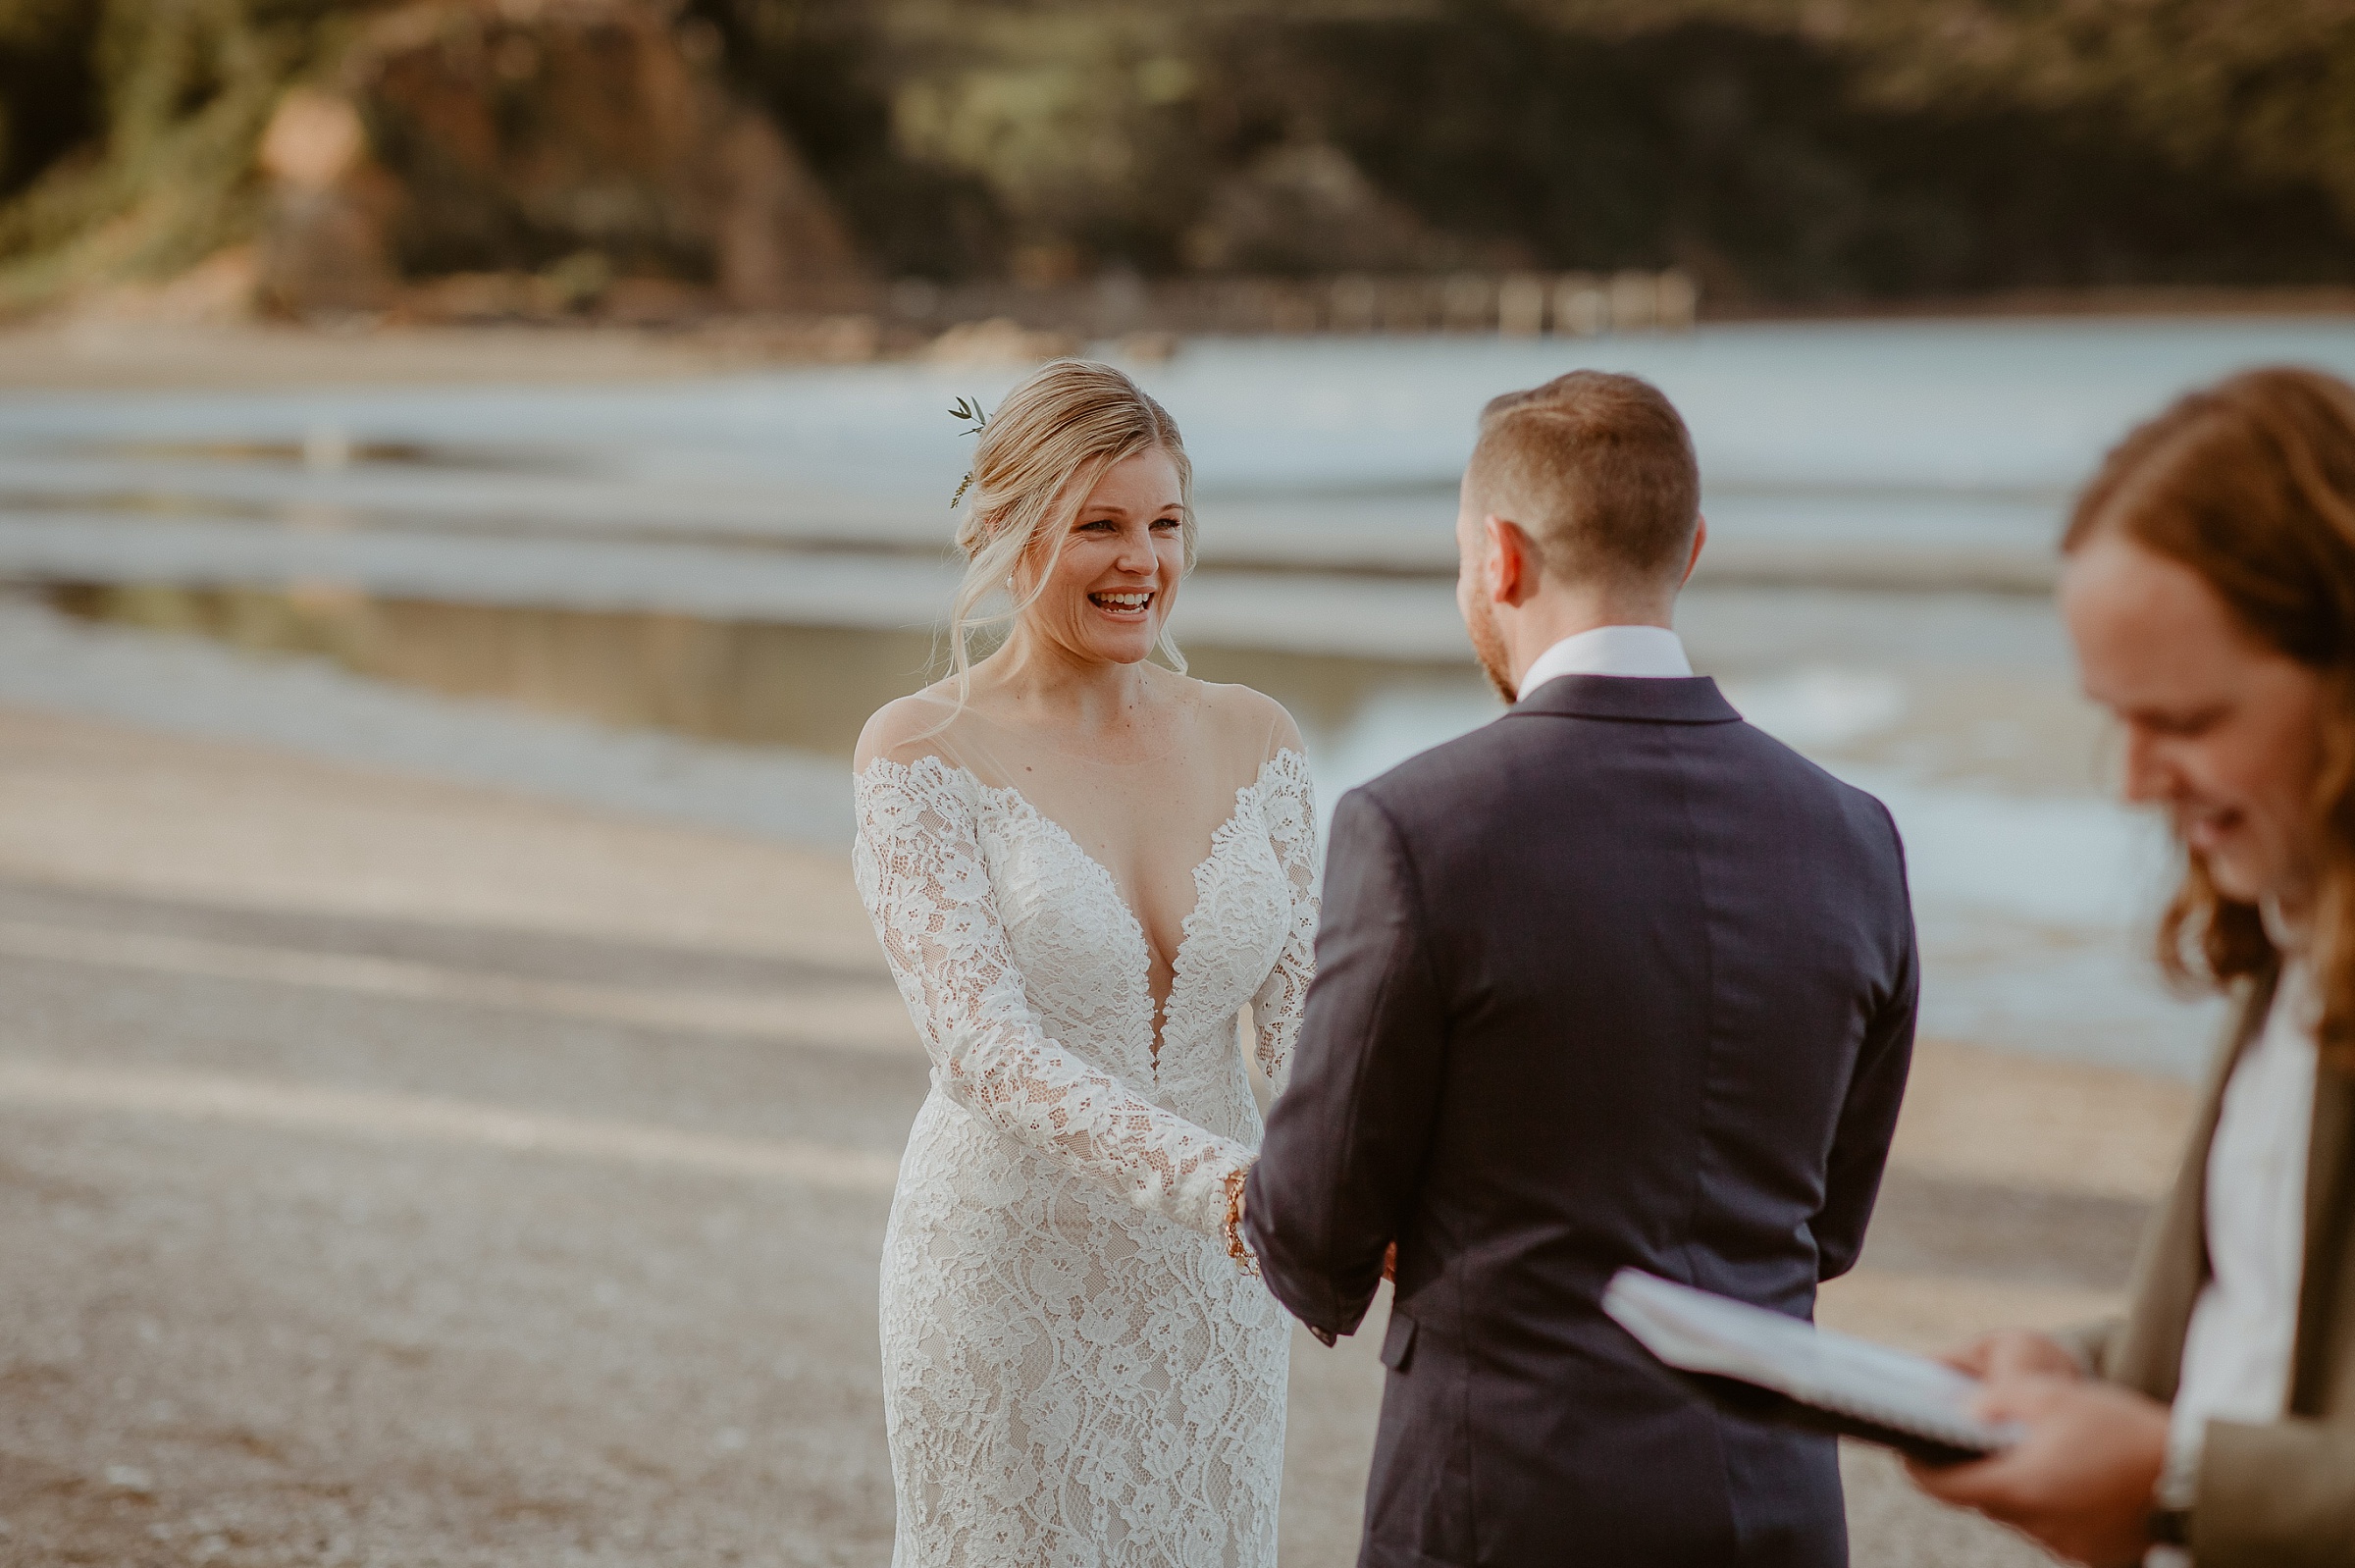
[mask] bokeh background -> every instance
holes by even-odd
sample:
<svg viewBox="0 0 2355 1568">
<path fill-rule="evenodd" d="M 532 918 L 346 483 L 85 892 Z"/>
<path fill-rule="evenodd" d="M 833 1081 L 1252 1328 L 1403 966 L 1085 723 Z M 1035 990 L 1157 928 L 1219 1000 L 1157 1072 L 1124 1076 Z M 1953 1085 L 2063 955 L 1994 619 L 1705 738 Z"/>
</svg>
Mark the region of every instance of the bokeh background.
<svg viewBox="0 0 2355 1568">
<path fill-rule="evenodd" d="M 1824 1292 L 1825 1323 L 1926 1348 L 1998 1322 L 2065 1323 L 2114 1306 L 2145 1213 L 2167 1182 L 2217 1006 L 2165 991 L 2143 953 L 2172 858 L 2157 825 L 2115 804 L 2107 731 L 2077 692 L 2050 595 L 2067 499 L 2113 440 L 2182 390 L 2253 363 L 2355 369 L 2355 15 L 2317 0 L 1030 5 L 828 0 L 0 0 L 0 1563 L 883 1563 L 892 1526 L 871 1310 L 884 1203 L 926 1069 L 849 885 L 850 748 L 866 713 L 940 670 L 962 396 L 991 401 L 1043 358 L 1082 352 L 1124 364 L 1176 413 L 1196 462 L 1204 548 L 1175 619 L 1195 674 L 1267 689 L 1299 717 L 1322 799 L 1496 714 L 1452 608 L 1454 481 L 1486 398 L 1586 365 L 1653 378 L 1694 425 L 1712 534 L 1679 627 L 1749 718 L 1889 802 L 1906 836 L 1925 959 L 1924 1044 L 1864 1264 Z M 1348 1563 L 1381 1375 L 1365 1336 L 1296 1351 L 1283 1527 L 1287 1563 Z M 1875 1452 L 1847 1454 L 1858 1564 L 2033 1564 L 2028 1547 L 1916 1499 Z"/>
</svg>

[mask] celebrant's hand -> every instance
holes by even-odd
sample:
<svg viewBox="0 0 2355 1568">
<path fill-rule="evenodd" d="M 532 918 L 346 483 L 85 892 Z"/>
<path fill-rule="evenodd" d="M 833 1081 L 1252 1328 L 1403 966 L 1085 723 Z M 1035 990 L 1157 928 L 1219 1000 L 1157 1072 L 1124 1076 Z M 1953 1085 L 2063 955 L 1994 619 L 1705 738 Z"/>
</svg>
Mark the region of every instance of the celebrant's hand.
<svg viewBox="0 0 2355 1568">
<path fill-rule="evenodd" d="M 2167 1407 L 2131 1390 L 2073 1375 L 2017 1374 L 1994 1380 L 1976 1401 L 1976 1414 L 1991 1422 L 2019 1422 L 2027 1431 L 2018 1445 L 1986 1459 L 1939 1468 L 1909 1460 L 1911 1478 L 1926 1493 L 1945 1502 L 1973 1509 L 2023 1533 L 2061 1556 L 2096 1568 L 2118 1568 L 2138 1562 L 2151 1543 L 2148 1527 L 2156 1484 L 2165 1461 L 2169 1420 Z"/>
<path fill-rule="evenodd" d="M 1967 1375 L 1990 1382 L 2031 1375 L 2072 1379 L 2082 1377 L 2082 1369 L 2073 1355 L 2053 1337 L 2030 1330 L 2006 1329 L 1978 1336 L 1938 1359 Z"/>
</svg>

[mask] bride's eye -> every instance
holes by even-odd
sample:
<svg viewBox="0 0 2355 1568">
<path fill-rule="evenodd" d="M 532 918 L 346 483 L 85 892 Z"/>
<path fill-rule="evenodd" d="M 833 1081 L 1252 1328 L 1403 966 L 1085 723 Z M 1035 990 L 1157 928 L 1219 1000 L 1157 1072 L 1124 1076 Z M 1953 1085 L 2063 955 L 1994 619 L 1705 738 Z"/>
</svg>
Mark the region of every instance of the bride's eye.
<svg viewBox="0 0 2355 1568">
<path fill-rule="evenodd" d="M 1151 526 L 1156 531 L 1178 530 L 1182 528 L 1182 519 L 1176 517 L 1165 517 L 1156 520 Z"/>
</svg>

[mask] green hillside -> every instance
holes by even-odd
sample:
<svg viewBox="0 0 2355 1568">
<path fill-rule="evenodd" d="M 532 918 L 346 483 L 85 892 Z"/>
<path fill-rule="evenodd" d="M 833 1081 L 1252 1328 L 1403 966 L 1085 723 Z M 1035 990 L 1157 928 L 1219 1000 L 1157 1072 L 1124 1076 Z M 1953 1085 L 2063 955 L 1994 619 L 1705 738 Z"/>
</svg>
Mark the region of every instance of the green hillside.
<svg viewBox="0 0 2355 1568">
<path fill-rule="evenodd" d="M 737 93 L 781 126 L 846 219 L 864 264 L 877 276 L 1069 278 L 1116 266 L 1143 273 L 1429 270 L 1462 265 L 1688 268 L 1716 302 L 1817 303 L 2109 286 L 2322 284 L 2355 281 L 2355 8 L 2330 0 L 1597 0 L 1066 4 L 923 0 L 682 0 L 662 12 Z M 27 302 L 79 279 L 166 275 L 255 230 L 264 218 L 254 140 L 289 83 L 332 82 L 356 31 L 394 11 L 466 10 L 465 0 L 0 0 L 0 288 Z M 545 257 L 492 250 L 469 265 L 536 267 Z"/>
</svg>

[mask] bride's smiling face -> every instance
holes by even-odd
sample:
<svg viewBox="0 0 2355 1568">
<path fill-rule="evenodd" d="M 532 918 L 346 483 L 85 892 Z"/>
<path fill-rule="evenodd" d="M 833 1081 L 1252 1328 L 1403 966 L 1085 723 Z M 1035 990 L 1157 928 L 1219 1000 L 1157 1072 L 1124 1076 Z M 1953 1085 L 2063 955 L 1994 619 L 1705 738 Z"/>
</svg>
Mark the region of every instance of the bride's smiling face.
<svg viewBox="0 0 2355 1568">
<path fill-rule="evenodd" d="M 1133 455 L 1106 469 L 1073 516 L 1060 551 L 1047 566 L 1050 549 L 1041 549 L 1017 577 L 1017 593 L 1026 593 L 1042 566 L 1050 573 L 1023 616 L 1024 629 L 1085 659 L 1131 664 L 1147 657 L 1158 641 L 1183 571 L 1182 506 L 1178 472 L 1168 453 L 1157 448 Z"/>
</svg>

